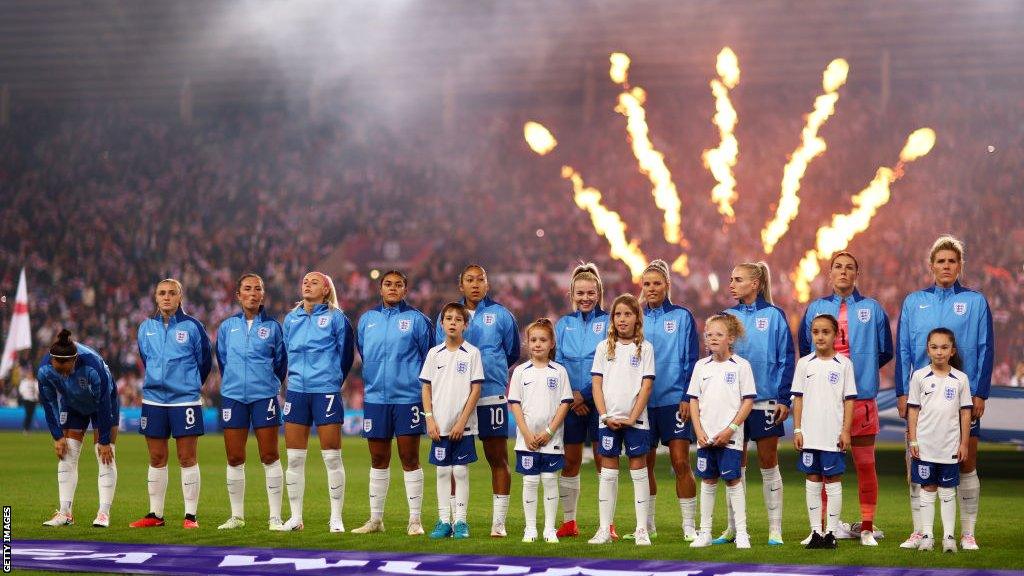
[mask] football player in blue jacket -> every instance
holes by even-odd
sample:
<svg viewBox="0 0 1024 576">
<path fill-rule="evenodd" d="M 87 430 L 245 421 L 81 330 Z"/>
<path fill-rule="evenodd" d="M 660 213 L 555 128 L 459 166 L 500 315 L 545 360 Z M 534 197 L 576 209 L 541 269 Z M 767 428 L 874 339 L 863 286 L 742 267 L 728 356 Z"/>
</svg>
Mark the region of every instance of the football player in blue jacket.
<svg viewBox="0 0 1024 576">
<path fill-rule="evenodd" d="M 117 470 L 114 458 L 114 449 L 119 423 L 119 405 L 117 391 L 108 367 L 96 351 L 72 340 L 69 330 L 62 330 L 41 362 L 37 374 L 41 402 L 49 429 L 54 440 L 54 448 L 59 461 L 57 473 L 60 506 L 51 519 L 43 524 L 47 526 L 63 526 L 73 524 L 72 506 L 78 479 L 78 464 L 85 430 L 91 423 L 94 429 L 94 448 L 98 464 L 99 511 L 93 523 L 94 527 L 108 527 L 110 510 L 116 486 Z"/>
<path fill-rule="evenodd" d="M 421 518 L 423 487 L 423 472 L 419 460 L 420 437 L 426 432 L 426 419 L 423 414 L 422 387 L 419 376 L 424 361 L 434 342 L 434 329 L 429 319 L 421 312 L 407 303 L 408 281 L 404 273 L 393 269 L 380 277 L 381 304 L 363 314 L 359 320 L 356 333 L 356 342 L 361 358 L 365 393 L 363 431 L 370 451 L 371 465 L 369 473 L 370 519 L 362 526 L 353 530 L 356 534 L 384 532 L 383 515 L 390 482 L 391 438 L 395 438 L 404 476 L 406 495 L 409 508 L 407 535 L 420 535 L 424 533 Z"/>
<path fill-rule="evenodd" d="M 218 529 L 231 529 L 244 527 L 244 509 L 246 445 L 250 427 L 254 430 L 263 467 L 269 506 L 269 528 L 280 529 L 283 486 L 283 470 L 279 459 L 278 440 L 281 418 L 278 395 L 287 373 L 287 362 L 282 328 L 277 320 L 266 314 L 264 307 L 265 292 L 262 277 L 253 273 L 245 273 L 237 281 L 236 296 L 243 310 L 223 321 L 217 332 L 216 352 L 221 374 L 221 416 L 227 460 L 226 478 L 232 516 Z"/>
<path fill-rule="evenodd" d="M 345 474 L 341 451 L 341 428 L 344 417 L 341 388 L 354 360 L 354 337 L 350 322 L 340 309 L 334 284 L 329 275 L 313 271 L 304 276 L 301 287 L 302 300 L 287 314 L 283 326 L 288 363 L 287 389 L 284 408 L 285 436 L 288 463 L 286 477 L 291 516 L 282 526 L 281 530 L 300 530 L 304 527 L 302 515 L 305 484 L 305 469 L 308 441 L 312 426 L 316 425 L 327 475 L 331 514 L 328 529 L 333 533 L 344 532 L 342 513 L 344 500 Z"/>
<path fill-rule="evenodd" d="M 909 294 L 903 302 L 898 327 L 895 381 L 900 416 L 905 418 L 909 380 L 913 372 L 928 365 L 927 337 L 931 330 L 940 327 L 951 329 L 955 336 L 957 352 L 970 383 L 973 405 L 968 457 L 960 463 L 961 481 L 958 490 L 961 515 L 961 547 L 966 550 L 978 550 L 974 529 L 979 506 L 980 486 L 976 468 L 980 423 L 990 391 L 994 354 L 994 335 L 992 317 L 987 300 L 980 292 L 964 287 L 959 281 L 964 262 L 964 248 L 959 240 L 951 236 L 942 236 L 933 243 L 929 253 L 929 261 L 934 279 L 933 286 Z M 920 487 L 911 483 L 911 494 L 914 531 L 903 547 L 915 548 L 921 539 L 921 524 L 917 509 Z"/>
<path fill-rule="evenodd" d="M 186 314 L 182 309 L 183 289 L 179 280 L 168 278 L 157 283 L 154 296 L 159 313 L 141 322 L 137 337 L 141 359 L 145 367 L 145 377 L 142 389 L 143 403 L 139 430 L 145 435 L 150 457 L 150 463 L 147 476 L 150 505 L 150 511 L 146 516 L 132 523 L 130 527 L 143 528 L 164 526 L 164 503 L 168 478 L 168 438 L 174 436 L 176 443 L 176 451 L 181 469 L 181 483 L 185 507 L 184 529 L 199 528 L 196 516 L 200 490 L 200 471 L 197 460 L 197 438 L 205 432 L 202 409 L 201 388 L 212 367 L 211 346 L 205 327 L 195 318 Z"/>
</svg>

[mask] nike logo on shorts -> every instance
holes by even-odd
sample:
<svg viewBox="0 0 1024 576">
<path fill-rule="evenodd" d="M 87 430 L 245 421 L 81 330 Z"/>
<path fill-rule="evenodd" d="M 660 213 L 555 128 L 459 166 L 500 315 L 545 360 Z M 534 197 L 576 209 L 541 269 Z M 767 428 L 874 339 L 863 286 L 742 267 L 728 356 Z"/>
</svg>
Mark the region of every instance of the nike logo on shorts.
<svg viewBox="0 0 1024 576">
<path fill-rule="evenodd" d="M 468 455 L 461 455 L 457 457 L 457 460 L 462 461 L 460 460 L 464 460 L 468 458 Z"/>
<path fill-rule="evenodd" d="M 631 446 L 627 448 L 630 450 L 636 450 L 640 448 L 640 446 L 638 445 L 636 446 Z"/>
<path fill-rule="evenodd" d="M 828 466 L 824 467 L 825 472 L 826 471 L 830 470 L 835 467 L 834 465 L 832 466 Z"/>
<path fill-rule="evenodd" d="M 332 413 L 325 414 L 325 417 L 331 417 L 337 413 L 335 412 L 330 412 Z"/>
</svg>

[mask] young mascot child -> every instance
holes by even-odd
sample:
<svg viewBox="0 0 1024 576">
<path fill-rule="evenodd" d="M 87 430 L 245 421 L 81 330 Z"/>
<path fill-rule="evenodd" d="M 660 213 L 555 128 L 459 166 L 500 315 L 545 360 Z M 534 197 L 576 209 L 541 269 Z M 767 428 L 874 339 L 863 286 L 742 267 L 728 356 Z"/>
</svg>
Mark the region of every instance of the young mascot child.
<svg viewBox="0 0 1024 576">
<path fill-rule="evenodd" d="M 566 369 L 553 361 L 555 345 L 553 324 L 546 318 L 541 318 L 528 326 L 526 331 L 529 360 L 513 370 L 509 394 L 509 405 L 517 423 L 516 456 L 516 471 L 523 475 L 523 501 L 525 524 L 523 543 L 535 542 L 537 538 L 537 513 L 538 483 L 543 484 L 544 508 L 544 526 L 543 537 L 546 543 L 558 543 L 555 524 L 559 498 L 558 473 L 564 466 L 563 422 L 573 401 L 573 395 Z"/>
</svg>

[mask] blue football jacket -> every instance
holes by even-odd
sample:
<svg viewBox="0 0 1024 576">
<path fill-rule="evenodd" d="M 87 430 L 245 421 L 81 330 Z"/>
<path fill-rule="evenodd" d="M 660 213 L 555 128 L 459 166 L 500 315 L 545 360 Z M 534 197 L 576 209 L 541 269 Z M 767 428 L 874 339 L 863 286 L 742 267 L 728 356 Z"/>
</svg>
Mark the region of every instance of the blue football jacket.
<svg viewBox="0 0 1024 576">
<path fill-rule="evenodd" d="M 283 327 L 288 363 L 288 375 L 287 386 L 290 391 L 308 393 L 326 393 L 339 392 L 354 360 L 354 339 L 352 327 L 347 317 L 338 309 L 330 307 L 326 304 L 318 304 L 308 314 L 303 306 L 297 306 L 286 315 Z"/>
<path fill-rule="evenodd" d="M 184 313 L 180 306 L 165 327 L 161 314 L 145 319 L 140 325 L 137 336 L 140 356 L 145 366 L 145 378 L 142 390 L 144 403 L 160 405 L 193 405 L 201 403 L 200 390 L 212 367 L 211 345 L 205 328 L 197 319 Z"/>
<path fill-rule="evenodd" d="M 650 407 L 678 405 L 683 399 L 700 352 L 700 346 L 694 319 L 690 311 L 684 307 L 676 305 L 666 299 L 659 308 L 644 307 L 644 337 L 652 343 L 654 349 L 656 377 L 649 403 Z"/>
<path fill-rule="evenodd" d="M 610 321 L 608 313 L 598 308 L 586 314 L 578 311 L 562 316 L 555 325 L 556 350 L 556 362 L 562 365 L 568 373 L 572 390 L 580 392 L 584 399 L 589 401 L 593 399 L 591 370 L 595 351 L 598 343 L 607 338 Z"/>
<path fill-rule="evenodd" d="M 249 327 L 243 311 L 224 320 L 218 329 L 216 343 L 216 352 L 222 377 L 221 395 L 238 402 L 249 403 L 278 396 L 282 382 L 287 374 L 287 357 L 284 345 L 283 330 L 278 322 L 267 315 L 262 305 Z"/>
<path fill-rule="evenodd" d="M 360 317 L 356 332 L 356 343 L 363 363 L 362 372 L 365 388 L 365 402 L 377 404 L 414 404 L 422 401 L 422 385 L 419 380 L 419 375 L 428 351 L 434 344 L 434 328 L 428 318 L 418 310 L 410 306 L 403 300 L 397 306 L 391 307 L 382 304 L 366 312 Z"/>
<path fill-rule="evenodd" d="M 69 376 L 65 377 L 52 367 L 50 354 L 44 355 L 37 373 L 41 402 L 46 420 L 52 436 L 56 440 L 63 437 L 62 423 L 59 419 L 61 405 L 65 408 L 84 415 L 97 414 L 97 419 L 100 443 L 105 445 L 110 443 L 110 429 L 119 423 L 113 421 L 113 409 L 117 394 L 115 385 L 108 367 L 100 355 L 94 349 L 76 342 L 78 356 L 74 368 Z"/>
<path fill-rule="evenodd" d="M 486 296 L 479 304 L 464 334 L 464 339 L 479 349 L 483 363 L 485 380 L 482 386 L 481 397 L 506 395 L 508 387 L 509 368 L 518 361 L 520 353 L 520 340 L 519 331 L 515 318 L 506 308 Z M 444 342 L 445 336 L 439 315 L 436 325 L 436 339 L 438 343 Z"/>
<path fill-rule="evenodd" d="M 745 330 L 745 336 L 735 343 L 735 353 L 750 362 L 756 385 L 757 395 L 756 401 L 776 400 L 779 404 L 791 406 L 790 392 L 796 363 L 794 344 L 785 313 L 779 308 L 766 302 L 763 298 L 759 297 L 751 306 L 741 303 L 725 311 L 740 318 Z"/>
</svg>

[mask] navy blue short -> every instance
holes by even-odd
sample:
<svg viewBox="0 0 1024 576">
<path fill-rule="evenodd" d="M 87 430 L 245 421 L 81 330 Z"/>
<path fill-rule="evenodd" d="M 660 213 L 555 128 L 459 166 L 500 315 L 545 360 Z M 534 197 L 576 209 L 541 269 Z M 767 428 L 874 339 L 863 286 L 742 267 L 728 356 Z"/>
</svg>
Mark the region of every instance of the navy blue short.
<svg viewBox="0 0 1024 576">
<path fill-rule="evenodd" d="M 937 485 L 941 487 L 949 488 L 958 486 L 960 482 L 960 472 L 958 463 L 935 463 L 920 460 L 916 458 L 911 458 L 911 482 L 920 485 Z"/>
<path fill-rule="evenodd" d="M 745 440 L 756 440 L 769 437 L 781 437 L 785 436 L 784 423 L 773 424 L 775 411 L 773 403 L 772 408 L 765 410 L 760 410 L 756 409 L 752 410 L 744 423 L 744 436 Z"/>
<path fill-rule="evenodd" d="M 477 454 L 473 435 L 464 435 L 459 441 L 452 441 L 446 436 L 431 442 L 429 457 L 429 463 L 438 466 L 466 465 L 477 461 Z"/>
<path fill-rule="evenodd" d="M 652 449 L 660 443 L 667 447 L 672 440 L 684 440 L 692 443 L 696 440 L 691 420 L 682 421 L 677 404 L 658 407 L 648 407 L 648 416 L 650 420 Z"/>
<path fill-rule="evenodd" d="M 365 403 L 364 409 L 362 437 L 370 439 L 390 439 L 396 436 L 421 435 L 425 433 L 426 429 L 425 419 L 422 415 L 422 403 L 406 404 L 385 404 Z"/>
<path fill-rule="evenodd" d="M 721 478 L 725 480 L 732 480 L 740 478 L 742 470 L 742 451 L 723 447 L 699 448 L 697 452 L 697 459 L 695 471 L 696 476 L 702 479 L 714 479 Z"/>
<path fill-rule="evenodd" d="M 570 408 L 563 424 L 563 436 L 565 444 L 581 444 L 588 441 L 593 442 L 598 442 L 599 415 L 593 400 L 589 400 L 585 403 L 589 410 L 588 414 L 584 416 L 579 416 Z"/>
<path fill-rule="evenodd" d="M 631 458 L 645 455 L 651 450 L 650 431 L 633 427 L 624 428 L 617 431 L 602 426 L 599 430 L 599 455 L 607 457 L 618 457 L 621 453 L 624 446 L 626 455 Z"/>
<path fill-rule="evenodd" d="M 280 426 L 281 421 L 280 406 L 277 396 L 269 398 L 261 399 L 249 403 L 245 403 L 226 397 L 222 397 L 221 413 L 222 429 L 255 429 Z"/>
<path fill-rule="evenodd" d="M 203 435 L 205 431 L 203 417 L 202 406 L 198 405 L 190 406 L 162 406 L 143 404 L 140 422 L 140 432 L 150 438 L 160 438 L 165 439 L 171 437 L 177 438 Z"/>
<path fill-rule="evenodd" d="M 477 405 L 477 411 L 479 436 L 481 439 L 490 438 L 508 438 L 508 405 L 505 401 L 505 396 L 499 396 L 503 403 L 484 406 Z"/>
<path fill-rule="evenodd" d="M 304 426 L 342 424 L 344 420 L 344 407 L 340 393 L 312 393 L 296 392 L 289 390 L 286 394 L 283 412 L 285 422 Z"/>
<path fill-rule="evenodd" d="M 86 430 L 91 423 L 94 430 L 98 430 L 98 411 L 91 414 L 83 414 L 65 406 L 61 402 L 59 416 L 60 427 L 64 430 Z M 119 427 L 120 411 L 119 396 L 113 394 L 108 407 L 111 417 L 111 428 L 115 428 Z"/>
<path fill-rule="evenodd" d="M 980 425 L 981 421 L 980 419 L 972 419 L 971 421 L 969 435 L 971 437 L 980 437 L 980 433 L 981 427 Z"/>
<path fill-rule="evenodd" d="M 562 470 L 565 464 L 564 455 L 560 454 L 549 454 L 526 451 L 516 451 L 516 472 L 525 475 L 538 475 L 542 473 L 553 473 Z"/>
<path fill-rule="evenodd" d="M 798 469 L 805 474 L 817 474 L 826 477 L 832 477 L 842 475 L 845 471 L 845 454 L 841 452 L 836 452 L 808 449 L 804 449 L 799 453 L 798 464 Z"/>
</svg>

